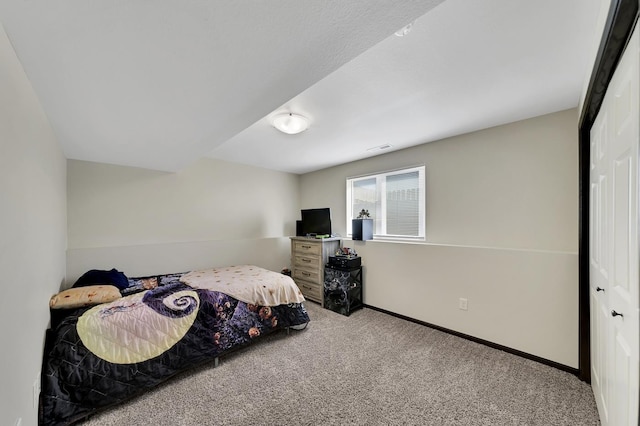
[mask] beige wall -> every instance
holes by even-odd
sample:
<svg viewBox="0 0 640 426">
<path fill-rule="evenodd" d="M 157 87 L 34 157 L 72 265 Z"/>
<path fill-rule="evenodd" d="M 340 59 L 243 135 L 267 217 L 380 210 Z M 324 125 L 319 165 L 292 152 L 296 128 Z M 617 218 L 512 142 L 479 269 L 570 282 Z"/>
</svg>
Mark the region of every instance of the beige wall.
<svg viewBox="0 0 640 426">
<path fill-rule="evenodd" d="M 577 368 L 577 227 L 578 205 L 577 166 L 577 111 L 572 109 L 419 146 L 304 175 L 300 180 L 301 207 L 331 207 L 334 231 L 345 236 L 345 181 L 347 177 L 420 164 L 426 164 L 426 244 L 413 244 L 376 241 L 364 242 L 345 241 L 345 245 L 352 246 L 362 255 L 365 268 L 365 303 L 498 343 Z M 468 299 L 469 311 L 458 310 L 458 300 L 462 297 Z"/>
<path fill-rule="evenodd" d="M 301 176 L 301 208 L 331 207 L 333 231 L 346 236 L 345 178 L 420 164 L 426 164 L 426 238 L 429 243 L 547 250 L 577 251 L 577 112 L 574 109 L 426 144 Z"/>
<path fill-rule="evenodd" d="M 2 277 L 2 296 L 0 300 L 0 324 L 2 347 L 0 354 L 0 374 L 2 381 L 0 388 L 0 425 L 13 425 L 21 417 L 23 425 L 37 425 L 37 410 L 33 405 L 33 385 L 41 369 L 44 338 L 49 319 L 48 302 L 51 295 L 58 291 L 65 275 L 66 219 L 66 162 L 45 115 L 1 25 L 0 28 L 0 273 Z"/>
<path fill-rule="evenodd" d="M 277 271 L 289 264 L 288 236 L 295 234 L 295 220 L 299 217 L 298 196 L 298 177 L 294 175 L 210 159 L 203 159 L 176 174 L 136 168 L 70 160 L 68 164 L 68 225 L 69 247 L 67 265 L 67 280 L 69 284 L 88 269 L 115 267 L 130 276 L 174 272 L 239 263 L 253 263 Z"/>
</svg>

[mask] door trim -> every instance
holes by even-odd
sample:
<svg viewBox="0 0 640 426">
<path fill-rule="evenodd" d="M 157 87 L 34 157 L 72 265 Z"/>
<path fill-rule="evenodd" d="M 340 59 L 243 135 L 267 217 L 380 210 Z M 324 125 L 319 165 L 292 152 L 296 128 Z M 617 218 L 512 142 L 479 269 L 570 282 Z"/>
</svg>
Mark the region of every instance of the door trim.
<svg viewBox="0 0 640 426">
<path fill-rule="evenodd" d="M 579 155 L 579 235 L 578 260 L 579 264 L 578 279 L 578 309 L 579 331 L 578 376 L 582 380 L 590 383 L 591 378 L 590 369 L 590 319 L 589 296 L 589 236 L 590 158 L 590 130 L 602 105 L 606 91 L 617 65 L 632 34 L 633 28 L 639 17 L 639 0 L 612 0 L 589 83 L 579 121 L 578 145 Z"/>
</svg>

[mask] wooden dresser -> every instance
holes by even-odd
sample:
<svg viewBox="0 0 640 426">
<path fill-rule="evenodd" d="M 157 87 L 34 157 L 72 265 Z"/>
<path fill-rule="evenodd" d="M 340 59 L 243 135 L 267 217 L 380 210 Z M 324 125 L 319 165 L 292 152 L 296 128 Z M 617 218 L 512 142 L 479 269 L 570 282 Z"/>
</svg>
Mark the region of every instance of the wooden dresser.
<svg viewBox="0 0 640 426">
<path fill-rule="evenodd" d="M 341 238 L 327 238 L 321 239 L 302 237 L 291 237 L 292 269 L 292 277 L 302 292 L 305 298 L 309 299 L 324 305 L 324 295 L 323 291 L 324 279 L 324 266 L 328 261 L 328 257 L 335 254 L 340 247 L 341 242 Z"/>
</svg>

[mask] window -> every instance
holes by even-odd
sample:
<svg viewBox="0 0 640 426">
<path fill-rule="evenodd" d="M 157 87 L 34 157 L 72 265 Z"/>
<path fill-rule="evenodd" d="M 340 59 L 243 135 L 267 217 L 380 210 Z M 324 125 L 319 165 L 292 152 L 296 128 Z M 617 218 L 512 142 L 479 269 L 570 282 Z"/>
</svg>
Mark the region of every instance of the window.
<svg viewBox="0 0 640 426">
<path fill-rule="evenodd" d="M 368 210 L 371 218 L 374 222 L 374 238 L 415 239 L 424 239 L 425 233 L 425 166 L 411 168 L 347 179 L 347 234 L 352 235 L 351 219 L 356 218 L 362 209 Z"/>
</svg>

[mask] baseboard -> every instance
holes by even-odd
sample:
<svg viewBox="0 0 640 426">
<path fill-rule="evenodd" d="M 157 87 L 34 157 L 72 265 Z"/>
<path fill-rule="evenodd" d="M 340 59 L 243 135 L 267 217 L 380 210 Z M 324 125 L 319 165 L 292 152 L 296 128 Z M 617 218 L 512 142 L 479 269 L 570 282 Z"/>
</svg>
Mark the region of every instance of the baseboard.
<svg viewBox="0 0 640 426">
<path fill-rule="evenodd" d="M 569 373 L 579 376 L 579 370 L 569 366 L 531 354 L 508 347 L 489 341 L 459 332 L 426 322 L 409 317 L 377 307 L 365 304 L 364 307 L 390 315 L 402 319 L 431 328 L 459 337 L 499 350 L 541 363 Z"/>
</svg>

